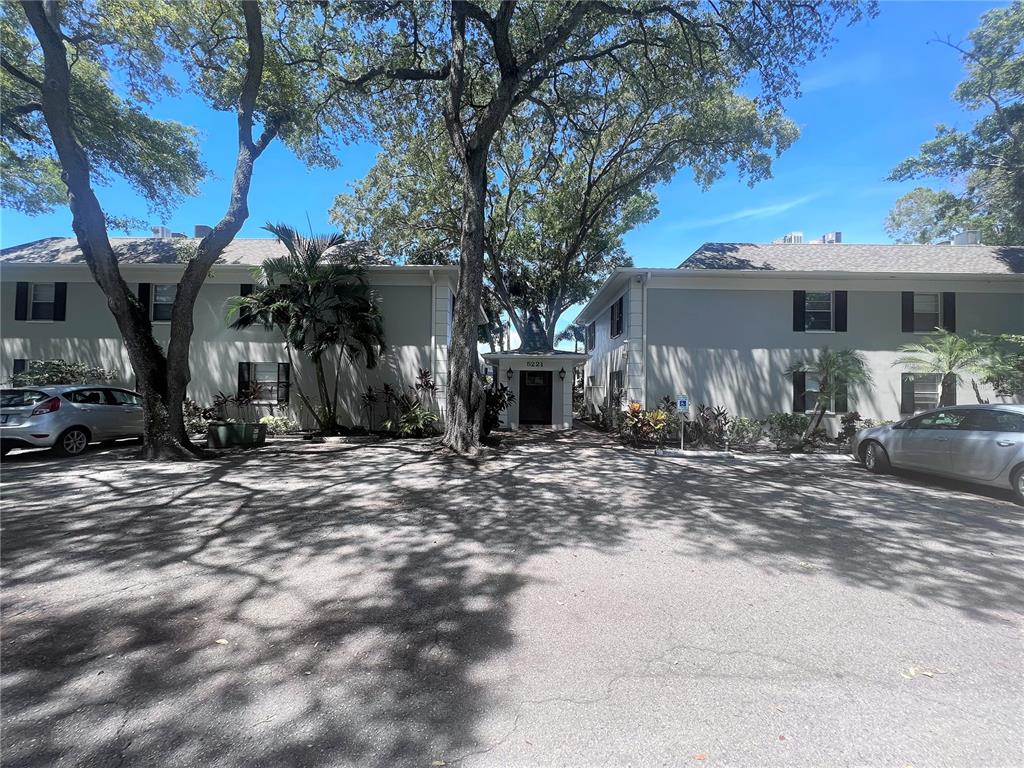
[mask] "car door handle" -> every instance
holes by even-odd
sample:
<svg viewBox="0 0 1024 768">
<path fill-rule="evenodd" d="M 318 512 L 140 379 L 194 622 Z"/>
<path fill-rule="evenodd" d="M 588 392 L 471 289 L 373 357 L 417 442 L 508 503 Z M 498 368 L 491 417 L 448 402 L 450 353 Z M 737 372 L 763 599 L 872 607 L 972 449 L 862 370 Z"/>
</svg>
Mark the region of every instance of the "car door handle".
<svg viewBox="0 0 1024 768">
<path fill-rule="evenodd" d="M 1014 441 L 1004 440 L 997 441 L 997 445 L 1003 447 L 1011 447 L 1016 444 Z"/>
</svg>

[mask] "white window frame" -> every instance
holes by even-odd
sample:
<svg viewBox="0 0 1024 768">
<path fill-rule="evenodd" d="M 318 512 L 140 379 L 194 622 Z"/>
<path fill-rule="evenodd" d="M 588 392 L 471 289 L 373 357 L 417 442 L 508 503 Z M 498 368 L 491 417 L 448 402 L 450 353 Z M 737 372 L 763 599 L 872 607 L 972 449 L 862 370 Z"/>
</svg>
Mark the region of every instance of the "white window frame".
<svg viewBox="0 0 1024 768">
<path fill-rule="evenodd" d="M 936 373 L 913 373 L 914 399 L 914 414 L 935 409 L 940 407 L 942 390 L 942 374 Z M 929 381 L 934 378 L 934 403 L 924 404 L 921 402 L 922 392 L 919 388 L 919 384 L 924 383 L 923 380 Z M 931 398 L 931 389 L 924 391 Z"/>
<path fill-rule="evenodd" d="M 812 414 L 816 408 L 818 399 L 820 397 L 819 380 L 816 374 L 809 372 L 805 374 L 804 398 L 805 414 Z M 826 413 L 831 412 L 831 402 L 826 409 Z M 813 404 L 809 402 L 812 393 L 815 400 Z"/>
<path fill-rule="evenodd" d="M 150 313 L 151 323 L 169 324 L 172 318 L 162 319 L 156 319 L 156 305 L 172 307 L 177 293 L 178 284 L 162 284 L 152 283 L 150 291 Z M 169 302 L 165 301 L 157 301 L 158 288 L 169 288 L 174 288 L 174 293 Z"/>
<path fill-rule="evenodd" d="M 818 376 L 814 373 L 809 372 L 805 374 L 804 398 L 805 414 L 811 414 L 814 412 L 820 392 Z M 835 408 L 836 403 L 834 398 L 829 399 L 825 413 L 829 415 L 836 415 L 849 412 L 849 384 L 845 383 L 846 391 L 847 411 L 837 411 Z M 810 393 L 812 393 L 816 401 L 813 405 L 808 403 Z"/>
<path fill-rule="evenodd" d="M 278 389 L 279 384 L 278 371 L 279 361 L 250 361 L 253 377 L 250 382 L 250 386 L 255 388 L 260 395 L 259 399 L 254 399 L 252 403 L 263 405 L 277 405 L 279 396 Z M 272 379 L 262 379 L 259 372 L 261 367 L 269 368 L 272 372 Z M 271 397 L 265 396 L 272 393 Z M 260 391 L 261 385 L 263 392 Z"/>
<path fill-rule="evenodd" d="M 805 333 L 835 333 L 835 295 L 834 291 L 828 290 L 805 291 L 804 312 Z M 809 305 L 813 294 L 828 295 L 829 299 L 829 329 L 814 329 L 807 327 L 809 318 L 812 313 L 823 313 L 825 310 L 810 310 Z"/>
<path fill-rule="evenodd" d="M 56 282 L 41 282 L 39 283 L 30 283 L 28 293 L 28 302 L 27 321 L 37 323 L 52 323 L 56 321 L 52 318 L 56 307 Z M 34 318 L 34 308 L 37 303 L 40 304 L 50 304 L 51 308 L 51 318 Z M 36 301 L 35 296 L 36 287 L 46 287 L 47 285 L 51 291 L 51 297 L 49 301 Z"/>
<path fill-rule="evenodd" d="M 919 292 L 915 291 L 913 294 L 914 307 L 913 305 L 913 333 L 920 335 L 926 335 L 935 333 L 935 327 L 942 328 L 942 294 L 938 292 Z M 918 296 L 934 296 L 936 303 L 936 312 L 935 310 L 936 323 L 926 329 L 918 330 L 917 315 L 918 317 L 917 304 Z"/>
</svg>

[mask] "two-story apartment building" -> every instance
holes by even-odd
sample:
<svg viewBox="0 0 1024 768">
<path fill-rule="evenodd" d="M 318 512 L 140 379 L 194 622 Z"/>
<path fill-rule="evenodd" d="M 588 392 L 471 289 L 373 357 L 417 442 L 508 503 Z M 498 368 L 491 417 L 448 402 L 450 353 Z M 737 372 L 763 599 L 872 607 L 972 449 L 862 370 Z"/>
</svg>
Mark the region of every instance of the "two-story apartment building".
<svg viewBox="0 0 1024 768">
<path fill-rule="evenodd" d="M 104 297 L 92 277 L 74 238 L 49 238 L 0 250 L 0 381 L 6 381 L 31 360 L 66 359 L 116 371 L 118 385 L 133 387 L 135 378 L 118 329 Z M 290 361 L 280 333 L 257 328 L 234 330 L 229 327 L 227 300 L 253 290 L 253 268 L 269 257 L 285 255 L 284 246 L 270 238 L 238 238 L 229 245 L 202 287 L 194 309 L 195 328 L 191 343 L 189 397 L 208 406 L 219 392 L 231 395 L 250 389 L 255 382 L 265 412 L 286 412 L 305 424 L 311 423 L 294 391 L 298 385 L 311 395 L 316 392 L 311 365 L 298 354 Z M 387 351 L 376 368 L 369 371 L 360 363 L 341 365 L 341 416 L 348 425 L 365 423 L 367 417 L 360 396 L 369 385 L 379 390 L 385 382 L 399 388 L 413 383 L 421 369 L 431 370 L 437 387 L 433 403 L 443 417 L 453 293 L 457 282 L 457 266 L 399 266 L 371 263 L 366 275 L 383 315 Z M 149 308 L 156 339 L 164 344 L 168 340 L 170 309 L 183 268 L 181 259 L 195 240 L 183 238 L 113 238 L 124 278 Z"/>
<path fill-rule="evenodd" d="M 895 364 L 901 345 L 919 340 L 938 326 L 966 335 L 973 333 L 1024 333 L 1024 248 L 975 245 L 904 245 L 707 243 L 674 269 L 618 268 L 576 318 L 587 330 L 589 359 L 585 371 L 586 401 L 592 412 L 613 401 L 616 393 L 654 408 L 664 396 L 689 395 L 691 402 L 725 406 L 732 414 L 757 418 L 776 411 L 809 412 L 815 405 L 815 382 L 810 375 L 784 373 L 793 363 L 824 347 L 859 350 L 867 361 L 874 383 L 863 391 L 851 391 L 845 401 L 830 404 L 831 425 L 843 411 L 856 410 L 865 418 L 894 419 L 938 404 L 939 376 L 915 374 Z M 958 403 L 976 400 L 968 380 L 957 389 Z M 982 386 L 984 396 L 1000 401 Z"/>
</svg>

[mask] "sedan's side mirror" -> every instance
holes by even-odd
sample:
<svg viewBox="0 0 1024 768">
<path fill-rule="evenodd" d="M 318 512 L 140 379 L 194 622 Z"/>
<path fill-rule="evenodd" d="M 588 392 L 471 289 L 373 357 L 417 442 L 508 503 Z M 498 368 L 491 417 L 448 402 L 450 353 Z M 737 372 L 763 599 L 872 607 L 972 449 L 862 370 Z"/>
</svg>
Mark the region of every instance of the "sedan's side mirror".
<svg viewBox="0 0 1024 768">
<path fill-rule="evenodd" d="M 892 425 L 892 429 L 902 429 L 906 428 L 906 422 L 897 422 Z"/>
</svg>

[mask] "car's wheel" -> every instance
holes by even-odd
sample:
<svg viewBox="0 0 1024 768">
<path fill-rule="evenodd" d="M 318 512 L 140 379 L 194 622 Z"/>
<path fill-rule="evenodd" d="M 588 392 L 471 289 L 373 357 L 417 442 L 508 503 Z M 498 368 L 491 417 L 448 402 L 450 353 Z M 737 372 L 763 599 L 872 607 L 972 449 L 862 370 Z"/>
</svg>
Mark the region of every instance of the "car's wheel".
<svg viewBox="0 0 1024 768">
<path fill-rule="evenodd" d="M 54 446 L 54 451 L 59 455 L 71 457 L 81 455 L 87 448 L 89 441 L 89 434 L 84 428 L 78 427 L 72 427 L 61 434 Z"/>
<path fill-rule="evenodd" d="M 884 448 L 877 441 L 868 441 L 863 451 L 863 458 L 865 467 L 870 471 L 877 474 L 882 474 L 887 473 L 890 469 L 890 461 Z"/>
<path fill-rule="evenodd" d="M 1019 504 L 1024 504 L 1024 465 L 1016 469 L 1012 474 L 1011 478 L 1012 490 L 1016 499 Z"/>
</svg>

